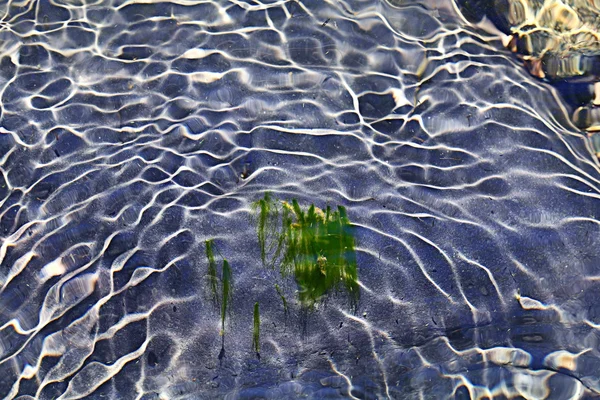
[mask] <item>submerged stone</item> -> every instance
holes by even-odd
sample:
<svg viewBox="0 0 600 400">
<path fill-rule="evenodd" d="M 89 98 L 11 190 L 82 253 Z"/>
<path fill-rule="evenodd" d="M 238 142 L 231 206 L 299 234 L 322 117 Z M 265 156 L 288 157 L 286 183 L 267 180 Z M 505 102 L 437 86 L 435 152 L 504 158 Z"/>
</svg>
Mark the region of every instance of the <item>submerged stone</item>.
<svg viewBox="0 0 600 400">
<path fill-rule="evenodd" d="M 474 2 L 469 0 L 456 0 L 464 16 L 472 22 L 481 20 L 484 16 L 488 18 L 506 35 L 503 39 L 505 46 L 520 57 L 531 74 L 555 84 L 573 105 L 572 121 L 579 128 L 588 132 L 590 136 L 600 130 L 600 7 L 599 1 L 579 0 L 494 0 Z M 581 83 L 588 86 L 589 90 L 581 90 Z"/>
</svg>

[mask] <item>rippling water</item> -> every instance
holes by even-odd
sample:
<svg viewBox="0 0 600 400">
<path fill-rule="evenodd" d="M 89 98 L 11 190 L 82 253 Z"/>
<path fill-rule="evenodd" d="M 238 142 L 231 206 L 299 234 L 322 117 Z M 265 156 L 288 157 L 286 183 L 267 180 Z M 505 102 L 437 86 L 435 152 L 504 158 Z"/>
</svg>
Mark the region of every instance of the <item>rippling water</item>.
<svg viewBox="0 0 600 400">
<path fill-rule="evenodd" d="M 479 398 L 592 398 L 600 395 L 600 168 L 589 138 L 570 123 L 570 109 L 554 88 L 534 78 L 491 32 L 468 25 L 449 1 L 307 0 L 151 1 L 11 0 L 0 5 L 0 262 L 0 397 L 26 399 L 390 398 L 401 399 Z M 345 295 L 333 293 L 313 310 L 303 310 L 296 300 L 295 283 L 263 267 L 250 205 L 266 192 L 305 204 L 345 206 L 356 231 L 360 301 L 353 311 Z M 220 311 L 209 298 L 204 242 L 210 238 L 232 265 L 233 293 L 223 337 Z M 253 303 L 260 302 L 260 360 L 253 350 Z M 286 315 L 275 282 L 290 305 Z"/>
</svg>

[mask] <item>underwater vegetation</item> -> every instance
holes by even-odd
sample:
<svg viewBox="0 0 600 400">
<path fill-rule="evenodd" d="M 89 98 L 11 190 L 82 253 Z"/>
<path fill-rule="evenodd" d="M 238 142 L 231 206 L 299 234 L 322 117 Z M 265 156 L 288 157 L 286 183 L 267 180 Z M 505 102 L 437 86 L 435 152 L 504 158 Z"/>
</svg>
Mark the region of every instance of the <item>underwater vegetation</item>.
<svg viewBox="0 0 600 400">
<path fill-rule="evenodd" d="M 228 304 L 231 299 L 231 270 L 228 261 L 225 259 L 223 259 L 222 276 L 222 295 L 221 302 L 222 300 L 221 309 L 221 318 L 222 328 L 221 330 L 224 334 L 225 318 Z"/>
<path fill-rule="evenodd" d="M 210 239 L 205 242 L 206 255 L 208 260 L 208 272 L 207 274 L 213 299 L 216 303 L 218 298 L 217 290 L 217 286 L 218 280 L 217 276 L 216 263 L 214 253 L 214 240 Z"/>
<path fill-rule="evenodd" d="M 221 255 L 223 260 L 220 283 L 221 283 L 221 334 L 223 335 L 225 331 L 225 320 L 228 306 L 231 301 L 232 291 L 232 275 L 230 266 L 228 260 Z M 206 249 L 206 254 L 208 261 L 208 268 L 207 275 L 209 280 L 210 290 L 213 298 L 217 303 L 218 293 L 217 284 L 219 280 L 217 277 L 217 272 L 215 256 L 215 250 L 214 239 L 210 239 L 205 241 Z"/>
<path fill-rule="evenodd" d="M 338 206 L 335 212 L 328 205 L 325 212 L 312 204 L 304 210 L 294 198 L 291 203 L 284 201 L 280 202 L 273 199 L 269 193 L 265 193 L 263 198 L 254 203 L 254 209 L 259 214 L 257 220 L 257 232 L 263 266 L 273 268 L 278 263 L 282 277 L 293 275 L 298 286 L 300 303 L 306 307 L 312 307 L 315 303 L 332 290 L 344 286 L 350 297 L 351 303 L 355 306 L 359 296 L 354 231 L 344 207 Z M 288 306 L 284 299 L 284 308 Z"/>
<path fill-rule="evenodd" d="M 359 297 L 354 228 L 349 219 L 345 208 L 339 205 L 334 212 L 328 205 L 324 212 L 313 204 L 303 209 L 295 199 L 290 202 L 274 200 L 269 193 L 265 193 L 264 197 L 253 204 L 257 217 L 257 232 L 263 266 L 274 269 L 277 265 L 283 278 L 293 275 L 298 288 L 298 294 L 301 305 L 304 309 L 310 308 L 333 290 L 345 289 L 350 298 L 351 304 L 355 307 Z M 232 299 L 232 272 L 228 261 L 215 246 L 213 238 L 205 241 L 205 251 L 208 262 L 207 275 L 209 283 L 209 292 L 216 305 L 220 301 L 222 346 L 219 357 L 220 361 L 225 355 L 224 342 L 226 315 Z M 255 302 L 253 312 L 253 332 L 252 347 L 260 360 L 260 318 L 259 303 Z M 285 314 L 288 314 L 288 303 L 279 285 L 275 284 L 275 288 L 282 301 Z M 222 259 L 221 278 L 218 277 L 216 256 L 217 252 Z"/>
<path fill-rule="evenodd" d="M 288 311 L 288 307 L 286 299 L 281 290 L 278 284 L 275 284 L 275 288 L 282 301 L 284 309 L 284 312 L 287 316 Z"/>
<path fill-rule="evenodd" d="M 253 337 L 252 348 L 260 359 L 259 353 L 260 351 L 260 321 L 259 308 L 259 304 L 257 301 L 254 306 L 253 319 Z"/>
<path fill-rule="evenodd" d="M 261 252 L 261 259 L 264 266 L 273 267 L 275 262 L 280 256 L 285 237 L 276 229 L 267 229 L 267 227 L 274 227 L 280 224 L 280 209 L 277 202 L 272 199 L 270 193 L 266 192 L 263 199 L 259 200 L 253 204 L 254 211 L 258 213 L 257 234 Z M 281 218 L 288 218 L 287 214 L 284 209 Z M 268 263 L 267 261 L 267 254 L 272 254 Z"/>
</svg>

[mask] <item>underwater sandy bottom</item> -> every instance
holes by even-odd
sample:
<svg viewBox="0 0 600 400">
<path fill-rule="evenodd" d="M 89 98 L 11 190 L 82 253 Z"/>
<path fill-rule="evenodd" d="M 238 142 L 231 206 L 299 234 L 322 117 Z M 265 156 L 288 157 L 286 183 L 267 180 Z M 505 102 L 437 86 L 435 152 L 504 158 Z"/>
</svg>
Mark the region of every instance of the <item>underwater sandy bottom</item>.
<svg viewBox="0 0 600 400">
<path fill-rule="evenodd" d="M 419 2 L 393 7 L 382 1 L 95 1 L 23 1 L 0 4 L 0 43 L 0 397 L 11 399 L 290 399 L 593 398 L 600 395 L 600 169 L 588 138 L 570 123 L 568 108 L 554 88 L 534 79 L 496 37 L 463 24 L 450 2 Z M 360 299 L 354 310 L 345 292 L 333 292 L 310 310 L 298 303 L 295 280 L 263 267 L 251 205 L 268 191 L 276 198 L 320 207 L 344 205 L 355 230 Z M 230 263 L 233 290 L 224 330 L 209 287 L 205 241 L 211 239 Z M 253 349 L 253 305 L 260 303 L 260 360 Z M 287 314 L 275 283 L 287 301 Z"/>
</svg>

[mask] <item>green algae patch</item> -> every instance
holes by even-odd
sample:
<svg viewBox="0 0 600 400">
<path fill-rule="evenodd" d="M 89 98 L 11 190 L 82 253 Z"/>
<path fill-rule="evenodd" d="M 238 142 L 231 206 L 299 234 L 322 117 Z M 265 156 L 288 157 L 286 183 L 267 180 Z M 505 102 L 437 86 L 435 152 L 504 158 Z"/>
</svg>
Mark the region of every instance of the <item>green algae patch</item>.
<svg viewBox="0 0 600 400">
<path fill-rule="evenodd" d="M 260 323 L 259 304 L 257 301 L 254 306 L 253 317 L 253 340 L 252 345 L 253 349 L 256 353 L 258 355 L 260 351 Z"/>
<path fill-rule="evenodd" d="M 283 277 L 293 275 L 297 284 L 300 302 L 304 307 L 312 307 L 319 300 L 334 289 L 344 287 L 350 297 L 352 304 L 356 305 L 359 295 L 355 245 L 354 228 L 348 218 L 346 209 L 340 205 L 335 212 L 328 206 L 325 212 L 312 204 L 304 210 L 295 199 L 290 202 L 276 202 L 267 192 L 264 198 L 254 203 L 254 208 L 259 212 L 257 231 L 264 266 L 273 267 L 278 263 Z"/>
</svg>

